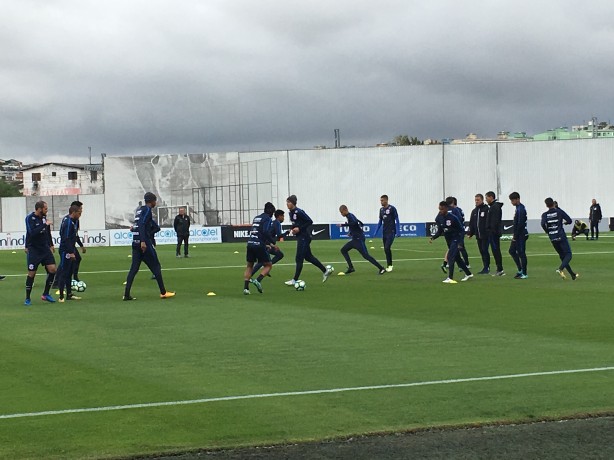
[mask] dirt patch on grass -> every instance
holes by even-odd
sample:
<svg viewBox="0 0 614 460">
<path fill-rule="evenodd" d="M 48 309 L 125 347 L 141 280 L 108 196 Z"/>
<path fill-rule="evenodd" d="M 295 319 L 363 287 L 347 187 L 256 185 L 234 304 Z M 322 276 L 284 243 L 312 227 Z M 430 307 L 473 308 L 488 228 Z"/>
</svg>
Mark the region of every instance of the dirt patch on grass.
<svg viewBox="0 0 614 460">
<path fill-rule="evenodd" d="M 542 459 L 546 458 L 567 459 L 589 458 L 594 459 L 614 459 L 614 416 L 603 417 L 553 421 L 514 425 L 508 424 L 458 429 L 444 429 L 354 437 L 345 439 L 277 446 L 196 452 L 156 458 L 160 460 L 214 460 L 263 459 L 271 460 L 292 459 L 304 460 L 345 459 L 498 459 Z"/>
</svg>

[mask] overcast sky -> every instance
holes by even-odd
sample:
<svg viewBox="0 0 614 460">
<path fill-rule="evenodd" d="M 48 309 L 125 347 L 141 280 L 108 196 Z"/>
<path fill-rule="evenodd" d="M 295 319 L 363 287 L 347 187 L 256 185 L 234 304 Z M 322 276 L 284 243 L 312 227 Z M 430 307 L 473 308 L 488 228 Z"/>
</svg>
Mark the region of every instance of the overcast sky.
<svg viewBox="0 0 614 460">
<path fill-rule="evenodd" d="M 501 130 L 534 134 L 555 127 L 576 125 L 595 116 L 609 122 L 614 104 L 614 1 L 558 1 L 364 0 L 104 0 L 3 0 L 0 21 L 0 156 L 38 162 L 73 156 L 87 160 L 89 145 L 97 161 L 102 151 L 112 155 L 209 152 L 307 148 L 317 145 L 334 146 L 333 130 L 339 127 L 343 145 L 366 146 L 388 141 L 400 134 L 425 138 L 463 137 L 471 131 L 483 137 L 493 137 Z"/>
</svg>

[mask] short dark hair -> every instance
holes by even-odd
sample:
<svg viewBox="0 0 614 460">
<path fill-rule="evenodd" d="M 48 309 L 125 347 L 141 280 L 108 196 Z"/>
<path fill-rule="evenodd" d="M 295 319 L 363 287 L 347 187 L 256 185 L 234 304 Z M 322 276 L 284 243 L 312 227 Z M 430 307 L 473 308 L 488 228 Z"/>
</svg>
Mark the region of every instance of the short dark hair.
<svg viewBox="0 0 614 460">
<path fill-rule="evenodd" d="M 554 200 L 550 197 L 549 197 L 544 200 L 544 201 L 547 207 L 549 207 L 549 208 L 554 206 Z"/>
<path fill-rule="evenodd" d="M 486 193 L 487 198 L 488 197 L 493 197 L 491 198 L 496 199 L 496 196 L 494 192 L 492 191 L 490 191 Z"/>
<path fill-rule="evenodd" d="M 287 202 L 291 202 L 296 207 L 297 199 L 296 195 L 290 195 L 286 200 Z"/>
<path fill-rule="evenodd" d="M 512 192 L 511 194 L 510 192 L 509 198 L 510 200 L 519 199 L 520 199 L 520 196 L 518 192 Z"/>
<path fill-rule="evenodd" d="M 479 197 L 483 200 L 484 200 L 484 196 L 480 193 L 479 193 L 475 195 L 475 197 Z"/>
<path fill-rule="evenodd" d="M 76 200 L 71 203 L 71 206 L 76 206 L 80 207 L 84 205 L 83 204 L 81 201 Z"/>
<path fill-rule="evenodd" d="M 144 199 L 145 203 L 149 203 L 152 202 L 157 201 L 157 199 L 156 195 L 151 192 L 147 192 L 146 194 L 145 192 Z"/>
<path fill-rule="evenodd" d="M 380 198 L 384 198 L 384 199 L 388 200 L 388 195 L 384 194 L 383 196 L 382 194 Z"/>
<path fill-rule="evenodd" d="M 45 207 L 46 202 L 41 200 L 35 203 L 35 210 L 41 209 Z"/>
<path fill-rule="evenodd" d="M 445 201 L 446 201 L 449 206 L 453 205 L 457 205 L 457 199 L 455 197 L 451 196 L 447 197 Z"/>
<path fill-rule="evenodd" d="M 272 202 L 266 202 L 264 208 L 264 212 L 272 215 L 275 211 L 276 209 Z"/>
<path fill-rule="evenodd" d="M 439 203 L 439 207 L 440 206 L 447 208 L 449 207 L 448 203 L 446 201 L 442 201 Z"/>
<path fill-rule="evenodd" d="M 72 204 L 69 209 L 69 214 L 71 214 L 80 210 L 81 206 L 80 205 Z"/>
<path fill-rule="evenodd" d="M 274 217 L 278 217 L 281 216 L 285 214 L 283 210 L 279 209 L 277 209 L 274 213 Z"/>
</svg>

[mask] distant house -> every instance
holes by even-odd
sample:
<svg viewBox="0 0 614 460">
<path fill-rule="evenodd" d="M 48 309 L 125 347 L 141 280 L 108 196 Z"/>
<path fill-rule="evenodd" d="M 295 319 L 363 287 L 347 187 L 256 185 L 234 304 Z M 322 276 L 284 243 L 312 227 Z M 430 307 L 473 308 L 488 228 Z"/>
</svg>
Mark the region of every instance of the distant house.
<svg viewBox="0 0 614 460">
<path fill-rule="evenodd" d="M 23 177 L 23 196 L 73 195 L 86 194 L 99 194 L 104 192 L 103 187 L 103 164 L 78 164 L 56 163 L 45 163 L 43 164 L 30 166 L 22 169 Z"/>
</svg>

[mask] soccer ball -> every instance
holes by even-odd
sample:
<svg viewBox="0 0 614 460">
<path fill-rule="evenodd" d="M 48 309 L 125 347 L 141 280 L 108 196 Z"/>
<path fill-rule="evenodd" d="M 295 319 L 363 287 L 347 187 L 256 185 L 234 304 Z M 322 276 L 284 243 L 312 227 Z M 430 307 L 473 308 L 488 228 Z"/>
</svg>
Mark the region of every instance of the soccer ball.
<svg viewBox="0 0 614 460">
<path fill-rule="evenodd" d="M 330 271 L 331 273 L 334 272 L 334 269 L 332 265 L 326 265 L 326 267 L 325 267 L 327 271 Z"/>
<path fill-rule="evenodd" d="M 86 290 L 87 286 L 85 282 L 84 281 L 80 281 L 72 280 L 71 285 L 73 291 L 79 292 L 83 292 Z"/>
<path fill-rule="evenodd" d="M 302 280 L 298 280 L 294 285 L 295 289 L 298 291 L 304 291 L 306 287 L 306 282 Z"/>
</svg>

